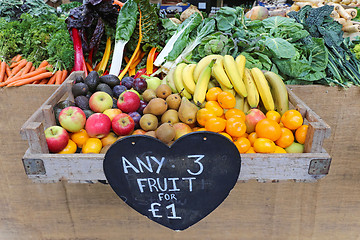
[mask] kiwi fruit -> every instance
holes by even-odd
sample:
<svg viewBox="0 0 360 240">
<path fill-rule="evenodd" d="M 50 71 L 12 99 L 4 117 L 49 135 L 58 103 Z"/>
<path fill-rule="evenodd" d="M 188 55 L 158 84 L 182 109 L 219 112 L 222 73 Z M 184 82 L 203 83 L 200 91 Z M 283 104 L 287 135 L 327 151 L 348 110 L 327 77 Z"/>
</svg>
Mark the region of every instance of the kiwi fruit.
<svg viewBox="0 0 360 240">
<path fill-rule="evenodd" d="M 172 92 L 171 88 L 166 84 L 163 84 L 159 85 L 156 89 L 156 96 L 160 98 L 166 99 Z"/>
<path fill-rule="evenodd" d="M 173 93 L 175 94 L 170 94 L 166 99 L 167 105 L 168 103 L 168 108 L 176 110 L 178 110 L 181 102 L 181 96 L 177 93 Z"/>
<path fill-rule="evenodd" d="M 143 112 L 145 114 L 152 114 L 158 116 L 163 114 L 168 108 L 167 103 L 164 99 L 160 98 L 153 98 L 155 99 L 151 99 L 150 101 L 144 109 Z"/>
<path fill-rule="evenodd" d="M 179 122 L 178 112 L 177 111 L 173 109 L 170 109 L 166 111 L 161 117 L 161 123 L 165 123 L 165 122 L 169 123 L 174 124 L 178 122 Z"/>
<path fill-rule="evenodd" d="M 175 130 L 172 124 L 168 123 L 162 123 L 155 131 L 156 137 L 163 142 L 167 144 L 173 140 L 175 136 Z"/>
<path fill-rule="evenodd" d="M 154 98 L 156 98 L 156 94 L 155 90 L 151 89 L 146 89 L 142 94 L 143 100 L 147 102 L 149 102 Z"/>
<path fill-rule="evenodd" d="M 139 123 L 141 128 L 145 131 L 151 131 L 156 129 L 158 125 L 158 119 L 155 115 L 151 114 L 144 114 L 140 119 Z"/>
</svg>

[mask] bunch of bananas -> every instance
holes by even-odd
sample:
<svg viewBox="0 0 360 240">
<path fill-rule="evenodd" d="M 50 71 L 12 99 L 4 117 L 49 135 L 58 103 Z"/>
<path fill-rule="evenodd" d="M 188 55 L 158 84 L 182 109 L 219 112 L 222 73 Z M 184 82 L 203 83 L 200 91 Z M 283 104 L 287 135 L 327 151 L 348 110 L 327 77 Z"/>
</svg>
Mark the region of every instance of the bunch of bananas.
<svg viewBox="0 0 360 240">
<path fill-rule="evenodd" d="M 289 109 L 288 95 L 286 87 L 280 76 L 270 71 L 264 73 L 258 68 L 249 69 L 245 67 L 246 59 L 242 54 L 235 58 L 230 55 L 220 56 L 222 55 L 208 55 L 200 60 L 197 64 L 191 64 L 181 63 L 171 70 L 166 77 L 166 83 L 171 87 L 174 92 L 178 92 L 183 96 L 194 101 L 196 105 L 201 106 L 205 101 L 205 96 L 208 89 L 212 87 L 218 86 L 224 91 L 232 93 L 236 99 L 236 108 L 246 112 L 251 108 L 263 107 L 266 111 L 275 110 L 281 114 Z"/>
</svg>

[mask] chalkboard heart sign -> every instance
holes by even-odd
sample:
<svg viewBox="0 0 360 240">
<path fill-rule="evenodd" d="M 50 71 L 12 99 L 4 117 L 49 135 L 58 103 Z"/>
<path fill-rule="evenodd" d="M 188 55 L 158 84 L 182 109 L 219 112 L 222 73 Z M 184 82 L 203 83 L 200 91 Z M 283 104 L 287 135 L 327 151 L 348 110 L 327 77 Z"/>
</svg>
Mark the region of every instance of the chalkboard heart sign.
<svg viewBox="0 0 360 240">
<path fill-rule="evenodd" d="M 222 135 L 210 132 L 195 132 L 183 136 L 173 143 L 170 147 L 159 140 L 146 135 L 124 137 L 112 145 L 107 152 L 103 164 L 105 175 L 111 187 L 122 200 L 135 210 L 160 224 L 174 230 L 183 230 L 196 223 L 208 215 L 223 202 L 236 183 L 240 172 L 241 162 L 240 154 L 234 144 L 228 139 Z"/>
</svg>

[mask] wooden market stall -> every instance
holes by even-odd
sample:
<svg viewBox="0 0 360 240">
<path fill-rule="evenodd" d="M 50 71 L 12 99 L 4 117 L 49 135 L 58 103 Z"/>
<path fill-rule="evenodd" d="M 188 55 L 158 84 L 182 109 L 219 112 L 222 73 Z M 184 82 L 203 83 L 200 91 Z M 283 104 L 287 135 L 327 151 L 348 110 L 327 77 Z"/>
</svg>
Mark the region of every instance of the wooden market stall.
<svg viewBox="0 0 360 240">
<path fill-rule="evenodd" d="M 57 86 L 28 86 L 17 88 L 0 89 L 1 110 L 0 123 L 1 132 L 0 181 L 0 240 L 25 239 L 88 239 L 246 239 L 284 239 L 288 240 L 295 239 L 360 239 L 360 190 L 358 186 L 360 179 L 360 137 L 358 120 L 360 116 L 360 90 L 357 86 L 344 90 L 336 87 L 314 86 L 290 86 L 297 95 L 331 126 L 331 137 L 325 140 L 324 147 L 331 156 L 332 160 L 329 175 L 313 183 L 307 183 L 287 181 L 274 183 L 263 183 L 252 181 L 244 183 L 238 182 L 226 200 L 208 216 L 195 225 L 182 232 L 175 232 L 151 221 L 131 209 L 114 193 L 110 186 L 99 183 L 79 184 L 63 182 L 53 183 L 34 183 L 26 176 L 21 159 L 28 147 L 28 143 L 22 139 L 19 132 L 22 125 L 33 113 L 55 90 Z"/>
</svg>

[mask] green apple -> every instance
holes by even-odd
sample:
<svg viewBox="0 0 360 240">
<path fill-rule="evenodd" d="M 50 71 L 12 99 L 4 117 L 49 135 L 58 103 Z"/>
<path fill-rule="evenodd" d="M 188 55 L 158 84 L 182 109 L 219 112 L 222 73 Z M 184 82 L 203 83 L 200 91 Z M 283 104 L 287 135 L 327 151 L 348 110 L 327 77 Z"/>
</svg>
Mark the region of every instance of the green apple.
<svg viewBox="0 0 360 240">
<path fill-rule="evenodd" d="M 303 153 L 304 151 L 304 145 L 296 142 L 293 142 L 291 145 L 286 148 L 285 149 L 286 152 L 289 153 Z"/>
</svg>

